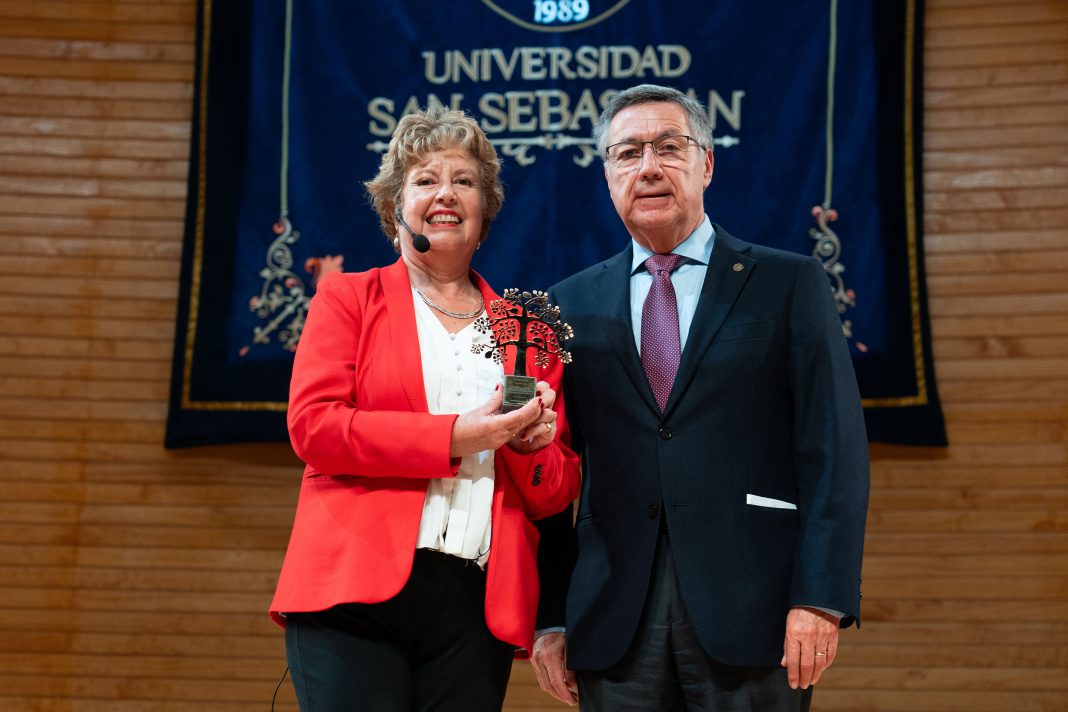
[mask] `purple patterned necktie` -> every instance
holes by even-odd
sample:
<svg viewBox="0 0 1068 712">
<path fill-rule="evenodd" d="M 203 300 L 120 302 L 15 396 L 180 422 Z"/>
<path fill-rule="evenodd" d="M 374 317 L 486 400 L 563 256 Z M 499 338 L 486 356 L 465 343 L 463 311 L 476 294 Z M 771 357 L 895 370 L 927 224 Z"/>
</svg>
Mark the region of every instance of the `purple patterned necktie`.
<svg viewBox="0 0 1068 712">
<path fill-rule="evenodd" d="M 653 283 L 643 305 L 641 331 L 641 359 L 658 405 L 663 412 L 672 387 L 680 361 L 681 354 L 679 324 L 676 295 L 670 277 L 671 273 L 687 259 L 682 255 L 670 254 L 654 254 L 645 261 L 644 266 L 653 277 Z"/>
</svg>

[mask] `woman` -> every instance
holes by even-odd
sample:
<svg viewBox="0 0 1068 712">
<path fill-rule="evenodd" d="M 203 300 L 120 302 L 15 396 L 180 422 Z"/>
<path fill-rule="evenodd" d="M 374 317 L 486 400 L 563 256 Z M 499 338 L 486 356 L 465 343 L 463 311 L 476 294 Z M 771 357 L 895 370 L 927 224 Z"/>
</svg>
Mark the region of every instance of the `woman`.
<svg viewBox="0 0 1068 712">
<path fill-rule="evenodd" d="M 516 649 L 531 649 L 538 588 L 536 568 L 537 532 L 530 520 L 557 513 L 578 494 L 577 457 L 556 438 L 566 425 L 557 391 L 563 368 L 556 362 L 538 372 L 538 396 L 518 410 L 500 415 L 502 366 L 472 352 L 485 337 L 471 325 L 496 294 L 469 265 L 503 201 L 497 154 L 477 123 L 461 112 L 432 109 L 400 120 L 375 179 L 365 184 L 385 232 L 401 256 L 393 265 L 357 274 L 331 273 L 320 282 L 296 353 L 287 419 L 294 451 L 307 463 L 290 542 L 270 615 L 286 628 L 286 650 L 301 710 L 318 712 L 338 710 L 500 710 Z M 415 249 L 424 238 L 430 249 Z"/>
</svg>

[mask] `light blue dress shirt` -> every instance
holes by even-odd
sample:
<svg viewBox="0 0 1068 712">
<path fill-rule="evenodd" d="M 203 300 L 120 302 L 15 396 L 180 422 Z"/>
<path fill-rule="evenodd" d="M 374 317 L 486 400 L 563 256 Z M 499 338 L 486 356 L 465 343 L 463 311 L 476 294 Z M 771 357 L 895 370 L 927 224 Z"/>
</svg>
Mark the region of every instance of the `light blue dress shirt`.
<svg viewBox="0 0 1068 712">
<path fill-rule="evenodd" d="M 679 317 L 680 347 L 685 350 L 689 330 L 698 304 L 715 240 L 715 233 L 707 214 L 703 220 L 685 240 L 673 249 L 672 252 L 690 259 L 671 274 L 671 281 L 675 290 Z M 630 287 L 630 299 L 631 317 L 634 340 L 639 353 L 641 353 L 641 327 L 643 306 L 654 279 L 643 264 L 653 253 L 632 239 L 633 253 Z"/>
</svg>

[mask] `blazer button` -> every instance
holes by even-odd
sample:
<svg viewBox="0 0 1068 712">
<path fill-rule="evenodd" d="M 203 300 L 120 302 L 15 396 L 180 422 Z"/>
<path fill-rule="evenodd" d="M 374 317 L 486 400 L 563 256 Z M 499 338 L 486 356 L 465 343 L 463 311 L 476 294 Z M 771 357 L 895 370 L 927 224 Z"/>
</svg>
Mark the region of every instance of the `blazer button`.
<svg viewBox="0 0 1068 712">
<path fill-rule="evenodd" d="M 672 431 L 668 426 L 664 426 L 659 429 L 659 435 L 661 439 L 666 441 L 672 439 Z"/>
<path fill-rule="evenodd" d="M 647 511 L 649 519 L 656 519 L 659 510 L 657 504 L 650 504 Z"/>
</svg>

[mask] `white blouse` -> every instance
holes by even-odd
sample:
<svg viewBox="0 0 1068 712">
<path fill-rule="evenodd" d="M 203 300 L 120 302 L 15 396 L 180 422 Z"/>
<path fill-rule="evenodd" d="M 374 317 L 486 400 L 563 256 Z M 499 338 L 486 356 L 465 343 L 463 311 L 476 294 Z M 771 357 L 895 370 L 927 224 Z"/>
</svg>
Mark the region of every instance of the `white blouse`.
<svg viewBox="0 0 1068 712">
<path fill-rule="evenodd" d="M 483 568 L 488 560 L 491 534 L 491 514 L 494 483 L 494 451 L 488 450 L 462 457 L 458 474 L 452 478 L 434 478 L 429 481 L 416 546 L 437 550 L 466 559 L 476 560 Z M 493 395 L 496 385 L 503 380 L 503 367 L 481 354 L 471 353 L 475 343 L 490 343 L 489 335 L 478 333 L 471 324 L 452 335 L 413 290 L 418 335 L 426 397 L 430 414 L 464 413 L 484 403 Z"/>
</svg>

